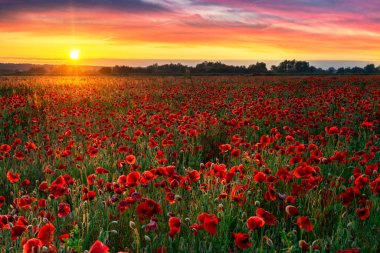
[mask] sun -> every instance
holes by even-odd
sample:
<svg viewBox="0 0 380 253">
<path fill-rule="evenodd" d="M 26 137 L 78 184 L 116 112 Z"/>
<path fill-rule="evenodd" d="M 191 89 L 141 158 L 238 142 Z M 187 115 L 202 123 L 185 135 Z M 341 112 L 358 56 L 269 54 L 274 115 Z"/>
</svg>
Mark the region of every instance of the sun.
<svg viewBox="0 0 380 253">
<path fill-rule="evenodd" d="M 75 50 L 70 51 L 70 58 L 73 60 L 78 60 L 80 56 L 80 50 L 77 49 Z"/>
</svg>

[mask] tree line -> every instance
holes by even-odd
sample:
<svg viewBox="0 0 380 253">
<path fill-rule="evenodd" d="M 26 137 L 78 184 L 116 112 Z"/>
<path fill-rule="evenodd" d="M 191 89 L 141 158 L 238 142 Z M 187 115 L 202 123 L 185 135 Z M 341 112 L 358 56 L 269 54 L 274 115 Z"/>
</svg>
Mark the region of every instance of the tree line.
<svg viewBox="0 0 380 253">
<path fill-rule="evenodd" d="M 110 75 L 124 75 L 137 74 L 160 75 L 210 75 L 233 74 L 255 74 L 259 75 L 274 74 L 339 74 L 337 75 L 346 74 L 380 74 L 380 66 L 376 66 L 373 64 L 368 64 L 363 68 L 359 67 L 335 68 L 331 67 L 327 69 L 318 68 L 311 66 L 309 62 L 305 61 L 286 60 L 276 65 L 272 65 L 269 70 L 265 62 L 259 62 L 246 66 L 240 66 L 228 65 L 218 61 L 216 62 L 207 61 L 200 63 L 195 66 L 188 66 L 180 63 L 174 64 L 167 64 L 161 65 L 155 64 L 144 67 L 139 67 L 121 66 L 117 65 L 113 67 L 103 67 L 99 69 L 99 74 Z"/>
</svg>

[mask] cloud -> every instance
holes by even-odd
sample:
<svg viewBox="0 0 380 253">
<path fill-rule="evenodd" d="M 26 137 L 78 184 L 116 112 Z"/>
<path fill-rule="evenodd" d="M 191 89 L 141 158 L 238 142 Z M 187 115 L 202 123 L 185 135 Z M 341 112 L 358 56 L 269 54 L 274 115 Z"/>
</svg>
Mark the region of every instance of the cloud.
<svg viewBox="0 0 380 253">
<path fill-rule="evenodd" d="M 123 11 L 134 12 L 158 12 L 167 10 L 167 8 L 159 4 L 146 1 L 138 0 L 61 0 L 57 1 L 49 0 L 0 0 L 0 14 L 10 14 L 19 12 L 48 11 L 58 9 L 81 8 L 85 8 L 89 10 L 96 8 L 115 9 Z"/>
</svg>

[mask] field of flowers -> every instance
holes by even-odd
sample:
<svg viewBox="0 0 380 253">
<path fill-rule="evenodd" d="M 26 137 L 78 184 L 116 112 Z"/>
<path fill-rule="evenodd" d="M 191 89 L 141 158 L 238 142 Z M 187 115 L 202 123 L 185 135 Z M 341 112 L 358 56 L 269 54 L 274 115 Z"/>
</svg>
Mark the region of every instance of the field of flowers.
<svg viewBox="0 0 380 253">
<path fill-rule="evenodd" d="M 375 76 L 317 77 L 241 77 L 0 77 L 0 92 L 0 251 L 13 253 L 62 252 L 116 253 L 121 252 L 375 252 L 380 251 L 380 177 L 378 172 L 380 156 L 380 78 Z"/>
</svg>

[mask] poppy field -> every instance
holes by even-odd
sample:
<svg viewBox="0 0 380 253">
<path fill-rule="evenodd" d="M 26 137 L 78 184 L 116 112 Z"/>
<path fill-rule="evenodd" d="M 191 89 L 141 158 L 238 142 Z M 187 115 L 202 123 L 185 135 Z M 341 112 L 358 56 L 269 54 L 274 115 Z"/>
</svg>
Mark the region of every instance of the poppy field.
<svg viewBox="0 0 380 253">
<path fill-rule="evenodd" d="M 41 77 L 0 77 L 0 84 L 0 245 L 0 253 L 75 252 L 81 253 L 158 252 L 380 252 L 380 178 L 378 170 L 380 162 L 380 78 L 376 76 L 308 77 L 256 77 L 252 76 L 220 77 Z"/>
</svg>

